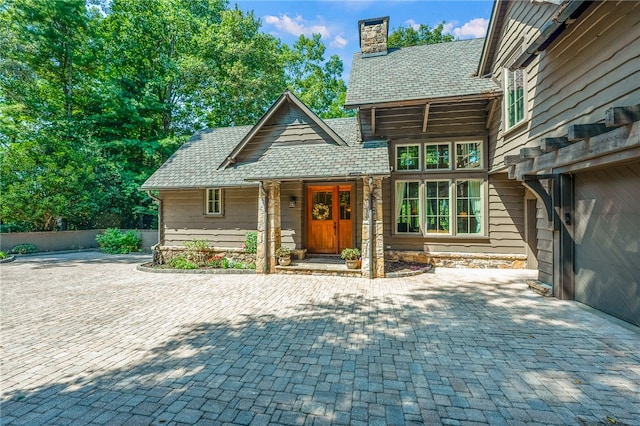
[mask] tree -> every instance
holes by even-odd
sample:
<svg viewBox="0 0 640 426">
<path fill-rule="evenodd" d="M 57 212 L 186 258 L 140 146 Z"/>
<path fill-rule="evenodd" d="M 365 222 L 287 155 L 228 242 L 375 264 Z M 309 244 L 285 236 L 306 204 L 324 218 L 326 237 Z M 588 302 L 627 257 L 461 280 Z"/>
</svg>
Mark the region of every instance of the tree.
<svg viewBox="0 0 640 426">
<path fill-rule="evenodd" d="M 66 224 L 71 227 L 138 227 L 155 218 L 155 203 L 137 188 L 195 131 L 202 128 L 254 124 L 288 86 L 322 117 L 341 116 L 346 89 L 341 77 L 344 65 L 336 55 L 324 61 L 325 47 L 319 36 L 301 37 L 291 49 L 272 36 L 262 33 L 260 20 L 252 14 L 229 8 L 226 0 L 5 0 L 0 7 L 0 218 L 3 222 L 28 222 L 28 229 L 43 230 Z"/>
<path fill-rule="evenodd" d="M 444 21 L 434 28 L 422 23 L 417 30 L 412 26 L 400 27 L 393 30 L 388 39 L 388 47 L 393 48 L 399 48 L 413 46 L 446 42 L 455 40 L 451 34 L 443 34 L 445 22 Z"/>
<path fill-rule="evenodd" d="M 346 86 L 341 77 L 343 70 L 343 64 L 337 55 L 332 55 L 329 60 L 325 62 L 324 55 L 326 48 L 322 42 L 320 34 L 313 34 L 311 38 L 301 35 L 291 49 L 286 50 L 286 75 L 289 88 L 312 110 L 322 118 L 343 117 L 351 115 L 342 109 L 346 95 Z"/>
</svg>

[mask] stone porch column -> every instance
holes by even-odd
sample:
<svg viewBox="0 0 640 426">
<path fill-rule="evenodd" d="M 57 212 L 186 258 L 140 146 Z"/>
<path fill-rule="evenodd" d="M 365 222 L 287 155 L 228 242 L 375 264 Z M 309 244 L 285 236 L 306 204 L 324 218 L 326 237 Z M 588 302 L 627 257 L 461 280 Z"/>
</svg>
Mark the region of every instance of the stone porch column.
<svg viewBox="0 0 640 426">
<path fill-rule="evenodd" d="M 268 197 L 267 188 L 261 183 L 258 196 L 257 240 L 256 263 L 256 273 L 263 274 L 268 272 L 268 262 L 265 262 L 265 255 L 268 251 L 267 243 L 268 237 L 267 233 L 268 225 L 267 220 L 268 222 Z"/>
<path fill-rule="evenodd" d="M 280 186 L 280 182 L 271 182 L 268 186 L 268 207 L 267 211 L 268 215 L 268 234 L 267 238 L 268 256 L 268 273 L 274 273 L 277 263 L 277 259 L 275 255 L 276 250 L 281 246 L 281 210 L 280 201 L 281 195 Z"/>
<path fill-rule="evenodd" d="M 363 178 L 363 210 L 362 233 L 362 271 L 363 277 L 374 278 L 378 277 L 381 278 L 385 276 L 384 263 L 384 241 L 382 193 L 382 178 L 373 178 L 370 186 L 369 182 L 369 178 Z M 371 274 L 370 267 L 371 263 L 370 248 L 373 254 L 373 274 Z"/>
</svg>

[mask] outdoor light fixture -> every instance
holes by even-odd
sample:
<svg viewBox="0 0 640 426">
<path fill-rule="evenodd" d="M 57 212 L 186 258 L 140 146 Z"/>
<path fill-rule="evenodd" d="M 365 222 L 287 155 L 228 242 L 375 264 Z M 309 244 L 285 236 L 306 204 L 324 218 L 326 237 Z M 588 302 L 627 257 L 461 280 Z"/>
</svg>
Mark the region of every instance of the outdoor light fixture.
<svg viewBox="0 0 640 426">
<path fill-rule="evenodd" d="M 289 207 L 291 208 L 295 208 L 296 206 L 296 198 L 295 196 L 291 196 L 289 202 Z"/>
</svg>

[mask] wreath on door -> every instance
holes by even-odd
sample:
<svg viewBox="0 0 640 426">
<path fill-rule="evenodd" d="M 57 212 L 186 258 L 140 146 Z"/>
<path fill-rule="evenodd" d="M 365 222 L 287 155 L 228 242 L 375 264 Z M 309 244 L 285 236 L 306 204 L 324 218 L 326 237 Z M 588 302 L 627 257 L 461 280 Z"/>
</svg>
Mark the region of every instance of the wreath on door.
<svg viewBox="0 0 640 426">
<path fill-rule="evenodd" d="M 329 218 L 330 212 L 330 207 L 325 204 L 321 203 L 318 203 L 314 204 L 312 212 L 314 220 L 325 220 Z"/>
</svg>

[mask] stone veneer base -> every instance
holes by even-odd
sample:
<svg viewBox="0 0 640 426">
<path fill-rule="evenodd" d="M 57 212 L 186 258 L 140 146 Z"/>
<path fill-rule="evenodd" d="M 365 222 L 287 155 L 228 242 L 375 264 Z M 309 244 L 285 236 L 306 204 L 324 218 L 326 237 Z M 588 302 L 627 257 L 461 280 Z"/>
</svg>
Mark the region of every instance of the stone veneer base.
<svg viewBox="0 0 640 426">
<path fill-rule="evenodd" d="M 430 263 L 436 267 L 459 268 L 487 268 L 510 269 L 525 269 L 527 265 L 526 260 L 526 255 L 485 254 L 483 253 L 453 253 L 410 251 L 399 251 L 387 250 L 385 253 L 385 259 L 395 261 L 400 261 L 420 263 Z"/>
</svg>

